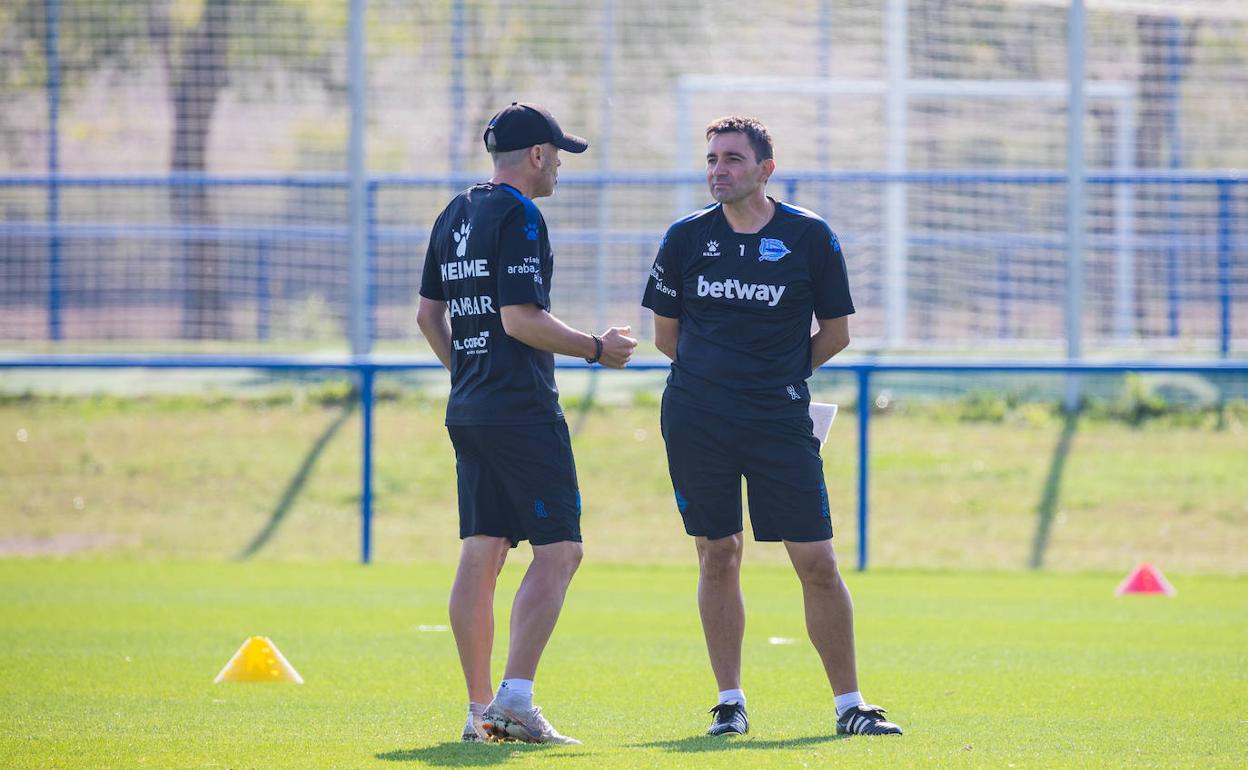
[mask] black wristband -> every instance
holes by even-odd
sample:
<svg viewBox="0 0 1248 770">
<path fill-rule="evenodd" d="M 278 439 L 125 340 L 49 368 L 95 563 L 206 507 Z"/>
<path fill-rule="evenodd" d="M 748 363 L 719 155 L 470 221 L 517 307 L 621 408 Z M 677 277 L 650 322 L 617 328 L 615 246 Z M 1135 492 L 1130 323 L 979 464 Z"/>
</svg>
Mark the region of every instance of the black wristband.
<svg viewBox="0 0 1248 770">
<path fill-rule="evenodd" d="M 584 359 L 590 364 L 598 363 L 601 357 L 603 349 L 602 340 L 596 335 L 590 334 L 595 344 L 595 353 L 593 357 Z"/>
</svg>

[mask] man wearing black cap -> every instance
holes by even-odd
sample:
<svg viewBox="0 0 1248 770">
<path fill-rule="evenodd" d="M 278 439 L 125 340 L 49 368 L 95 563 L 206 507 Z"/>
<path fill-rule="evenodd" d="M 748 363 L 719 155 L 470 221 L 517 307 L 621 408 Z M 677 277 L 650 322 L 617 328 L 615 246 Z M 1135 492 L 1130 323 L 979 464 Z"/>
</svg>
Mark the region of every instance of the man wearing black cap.
<svg viewBox="0 0 1248 770">
<path fill-rule="evenodd" d="M 627 325 L 595 335 L 573 329 L 549 313 L 553 257 L 546 224 L 532 199 L 551 195 L 556 187 L 560 149 L 579 154 L 589 147 L 585 139 L 565 133 L 547 110 L 532 104 L 513 103 L 492 118 L 482 137 L 495 165 L 492 179 L 458 194 L 436 220 L 430 236 L 420 292 L 418 324 L 437 357 L 452 373 L 446 423 L 456 455 L 462 551 L 450 599 L 450 618 L 468 688 L 469 710 L 463 740 L 510 739 L 543 743 L 579 743 L 558 733 L 533 704 L 533 681 L 539 659 L 558 618 L 567 588 L 581 559 L 580 498 L 568 429 L 558 402 L 553 369 L 555 352 L 615 368 L 625 367 L 636 344 Z M 493 641 L 493 596 L 498 575 L 510 548 L 529 539 L 534 556 L 512 606 L 510 645 L 504 678 L 496 695 L 490 682 L 490 653 Z"/>
</svg>

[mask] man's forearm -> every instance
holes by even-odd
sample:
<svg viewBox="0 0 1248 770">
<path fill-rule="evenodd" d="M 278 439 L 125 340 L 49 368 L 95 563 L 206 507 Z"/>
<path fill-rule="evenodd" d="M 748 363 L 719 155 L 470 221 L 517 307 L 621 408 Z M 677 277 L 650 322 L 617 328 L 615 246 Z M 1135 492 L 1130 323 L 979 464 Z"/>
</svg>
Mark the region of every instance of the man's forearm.
<svg viewBox="0 0 1248 770">
<path fill-rule="evenodd" d="M 654 314 L 654 338 L 656 347 L 673 362 L 677 360 L 679 341 L 680 321 L 676 318 L 670 318 Z"/>
<path fill-rule="evenodd" d="M 533 348 L 559 354 L 583 358 L 593 358 L 598 350 L 591 335 L 574 329 L 546 311 L 535 305 L 509 305 L 502 308 L 502 318 L 504 329 L 508 335 Z"/>
<path fill-rule="evenodd" d="M 848 346 L 850 340 L 847 320 L 842 318 L 817 321 L 820 329 L 811 337 L 812 363 L 812 371 L 817 369 Z"/>
<path fill-rule="evenodd" d="M 420 329 L 434 353 L 442 364 L 450 371 L 452 365 L 451 327 L 447 318 L 444 303 L 422 299 L 417 315 L 417 322 Z"/>
<path fill-rule="evenodd" d="M 430 324 L 431 328 L 427 329 L 422 325 L 422 331 L 435 355 L 448 370 L 452 367 L 452 356 L 450 330 L 449 323 L 443 319 L 440 323 Z"/>
<path fill-rule="evenodd" d="M 817 369 L 831 359 L 838 353 L 845 349 L 846 345 L 839 340 L 832 339 L 830 334 L 824 339 L 820 339 L 821 334 L 816 334 L 812 339 L 812 370 Z"/>
</svg>

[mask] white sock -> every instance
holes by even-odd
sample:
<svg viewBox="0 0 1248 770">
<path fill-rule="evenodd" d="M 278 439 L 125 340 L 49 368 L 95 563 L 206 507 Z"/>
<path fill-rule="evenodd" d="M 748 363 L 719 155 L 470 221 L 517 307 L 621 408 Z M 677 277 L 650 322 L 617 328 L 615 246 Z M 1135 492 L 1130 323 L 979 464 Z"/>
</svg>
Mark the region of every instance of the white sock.
<svg viewBox="0 0 1248 770">
<path fill-rule="evenodd" d="M 496 699 L 505 701 L 512 706 L 522 706 L 527 708 L 532 706 L 533 694 L 533 680 L 523 679 L 504 679 L 497 692 Z"/>
<path fill-rule="evenodd" d="M 738 688 L 718 692 L 719 703 L 728 703 L 735 702 L 744 707 L 746 706 L 746 698 L 743 690 Z"/>
<path fill-rule="evenodd" d="M 851 692 L 835 696 L 835 706 L 838 717 L 842 715 L 848 710 L 856 706 L 865 705 L 865 700 L 859 691 Z"/>
<path fill-rule="evenodd" d="M 482 704 L 470 701 L 468 705 L 468 711 L 469 715 L 477 715 L 479 716 L 483 714 L 487 706 L 486 704 Z"/>
</svg>

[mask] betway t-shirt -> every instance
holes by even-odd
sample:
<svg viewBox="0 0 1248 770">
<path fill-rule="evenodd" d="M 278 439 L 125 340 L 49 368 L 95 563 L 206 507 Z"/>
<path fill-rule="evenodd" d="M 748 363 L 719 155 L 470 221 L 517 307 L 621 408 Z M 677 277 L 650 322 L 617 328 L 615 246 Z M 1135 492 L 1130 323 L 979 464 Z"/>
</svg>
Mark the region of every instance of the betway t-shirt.
<svg viewBox="0 0 1248 770">
<path fill-rule="evenodd" d="M 757 234 L 734 233 L 717 202 L 675 222 L 668 230 L 651 270 L 642 304 L 657 314 L 681 321 L 677 355 L 668 379 L 668 396 L 676 402 L 720 410 L 746 417 L 787 417 L 805 413 L 810 399 L 806 380 L 811 376 L 811 318 L 828 319 L 854 314 L 844 257 L 838 239 L 823 219 L 804 209 L 775 200 L 775 215 Z"/>
<path fill-rule="evenodd" d="M 555 384 L 553 354 L 530 347 L 504 333 L 499 310 L 506 305 L 535 304 L 548 311 L 553 260 L 546 223 L 534 203 L 510 185 L 486 183 L 474 186 L 455 197 L 434 223 L 425 259 L 420 296 L 448 303 L 452 341 L 451 391 L 446 414 L 447 425 L 526 424 L 563 420 Z"/>
</svg>

